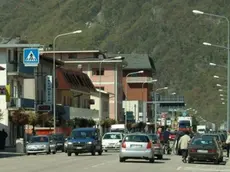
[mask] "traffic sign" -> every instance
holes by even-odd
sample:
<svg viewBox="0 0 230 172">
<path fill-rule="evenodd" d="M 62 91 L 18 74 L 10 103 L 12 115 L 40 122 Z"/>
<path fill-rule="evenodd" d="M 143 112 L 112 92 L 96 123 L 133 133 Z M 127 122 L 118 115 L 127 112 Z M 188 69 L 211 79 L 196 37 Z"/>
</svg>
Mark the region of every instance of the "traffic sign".
<svg viewBox="0 0 230 172">
<path fill-rule="evenodd" d="M 34 67 L 38 66 L 40 58 L 39 55 L 39 49 L 37 48 L 24 48 L 23 53 L 23 62 L 26 67 Z"/>
</svg>

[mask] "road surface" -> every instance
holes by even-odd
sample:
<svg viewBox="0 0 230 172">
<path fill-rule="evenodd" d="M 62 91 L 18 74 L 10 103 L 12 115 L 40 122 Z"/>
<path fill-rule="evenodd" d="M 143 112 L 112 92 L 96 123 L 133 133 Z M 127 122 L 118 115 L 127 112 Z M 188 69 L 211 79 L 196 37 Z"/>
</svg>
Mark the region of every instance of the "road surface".
<svg viewBox="0 0 230 172">
<path fill-rule="evenodd" d="M 181 162 L 181 156 L 170 155 L 166 156 L 164 160 L 156 160 L 156 162 L 152 164 L 146 161 L 142 160 L 128 161 L 124 163 L 120 163 L 118 160 L 118 153 L 106 153 L 101 156 L 93 156 L 84 154 L 77 156 L 73 155 L 70 157 L 63 153 L 58 153 L 55 155 L 38 155 L 24 156 L 5 158 L 0 158 L 0 168 L 2 172 L 42 172 L 40 171 L 49 172 L 62 172 L 67 170 L 71 170 L 85 172 L 122 172 L 126 172 L 155 171 L 156 169 L 160 172 L 195 172 L 193 171 L 200 172 L 204 171 L 211 172 L 230 172 L 230 164 L 224 165 L 202 164 L 185 164 Z"/>
</svg>

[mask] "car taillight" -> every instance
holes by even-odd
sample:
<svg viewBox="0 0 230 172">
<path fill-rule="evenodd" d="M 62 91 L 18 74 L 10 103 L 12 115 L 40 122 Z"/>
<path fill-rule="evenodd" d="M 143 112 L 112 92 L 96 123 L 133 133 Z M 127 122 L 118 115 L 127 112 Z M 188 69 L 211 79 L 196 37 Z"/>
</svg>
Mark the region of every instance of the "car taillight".
<svg viewBox="0 0 230 172">
<path fill-rule="evenodd" d="M 126 148 L 126 143 L 124 141 L 121 146 L 123 147 L 121 148 Z"/>
<path fill-rule="evenodd" d="M 197 150 L 195 149 L 191 149 L 190 152 L 197 152 Z"/>
<path fill-rule="evenodd" d="M 151 149 L 152 147 L 152 143 L 150 142 L 148 142 L 147 147 L 147 149 Z"/>
<path fill-rule="evenodd" d="M 214 149 L 210 150 L 208 150 L 208 153 L 216 153 L 216 150 Z"/>
</svg>

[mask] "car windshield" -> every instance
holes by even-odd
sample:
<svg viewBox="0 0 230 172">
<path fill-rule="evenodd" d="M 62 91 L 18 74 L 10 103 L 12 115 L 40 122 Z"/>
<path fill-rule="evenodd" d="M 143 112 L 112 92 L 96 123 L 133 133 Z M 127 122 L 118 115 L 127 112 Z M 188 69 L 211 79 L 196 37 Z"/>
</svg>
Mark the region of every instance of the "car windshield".
<svg viewBox="0 0 230 172">
<path fill-rule="evenodd" d="M 94 136 L 94 131 L 79 131 L 75 130 L 77 131 L 73 131 L 72 130 L 71 137 L 76 138 L 85 138 L 83 139 L 88 138 L 93 138 Z"/>
<path fill-rule="evenodd" d="M 49 141 L 48 137 L 42 136 L 35 136 L 37 137 L 32 137 L 30 141 L 31 143 L 40 142 L 48 142 Z"/>
<path fill-rule="evenodd" d="M 149 138 L 153 141 L 154 141 L 158 140 L 158 136 L 154 134 L 149 135 Z"/>
<path fill-rule="evenodd" d="M 55 134 L 51 136 L 53 137 L 52 138 L 57 141 L 64 141 L 65 139 L 63 134 Z"/>
<path fill-rule="evenodd" d="M 217 140 L 217 141 L 221 141 L 220 140 L 218 135 L 203 135 L 202 137 L 210 140 L 215 137 Z"/>
<path fill-rule="evenodd" d="M 150 141 L 148 137 L 144 135 L 129 135 L 125 136 L 125 137 L 124 141 L 127 142 L 149 142 Z"/>
<path fill-rule="evenodd" d="M 107 133 L 109 134 L 105 134 L 103 138 L 104 139 L 120 139 L 118 140 L 122 139 L 121 136 L 121 134 L 117 134 Z"/>
<path fill-rule="evenodd" d="M 190 126 L 190 121 L 180 121 L 179 124 L 179 128 L 189 128 Z"/>
<path fill-rule="evenodd" d="M 195 138 L 193 139 L 191 144 L 194 145 L 214 145 L 214 143 L 213 139 L 205 138 L 201 137 L 203 138 L 200 137 L 199 138 Z"/>
</svg>

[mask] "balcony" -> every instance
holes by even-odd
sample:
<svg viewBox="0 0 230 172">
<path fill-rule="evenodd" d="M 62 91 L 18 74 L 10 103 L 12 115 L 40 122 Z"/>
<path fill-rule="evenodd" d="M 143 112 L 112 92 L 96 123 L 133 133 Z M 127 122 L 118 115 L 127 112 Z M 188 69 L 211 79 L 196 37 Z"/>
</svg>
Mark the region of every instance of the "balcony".
<svg viewBox="0 0 230 172">
<path fill-rule="evenodd" d="M 80 108 L 65 106 L 65 112 L 68 117 L 66 118 L 70 119 L 77 118 L 75 117 L 82 118 L 91 118 L 95 120 L 96 121 L 100 120 L 99 119 L 98 117 L 99 115 L 98 110 L 94 110 L 90 109 Z"/>
<path fill-rule="evenodd" d="M 143 77 L 127 77 L 127 81 L 128 85 L 130 83 L 143 83 L 149 81 L 153 80 L 152 79 L 151 77 L 145 77 L 147 76 Z"/>
<path fill-rule="evenodd" d="M 7 75 L 10 76 L 19 76 L 25 78 L 33 78 L 34 76 L 34 67 L 25 67 L 23 63 L 8 63 L 7 68 Z"/>
<path fill-rule="evenodd" d="M 30 109 L 34 109 L 34 101 L 33 99 L 21 98 L 11 98 L 11 99 L 8 105 L 8 109 L 11 110 L 15 110 L 19 108 Z"/>
</svg>

